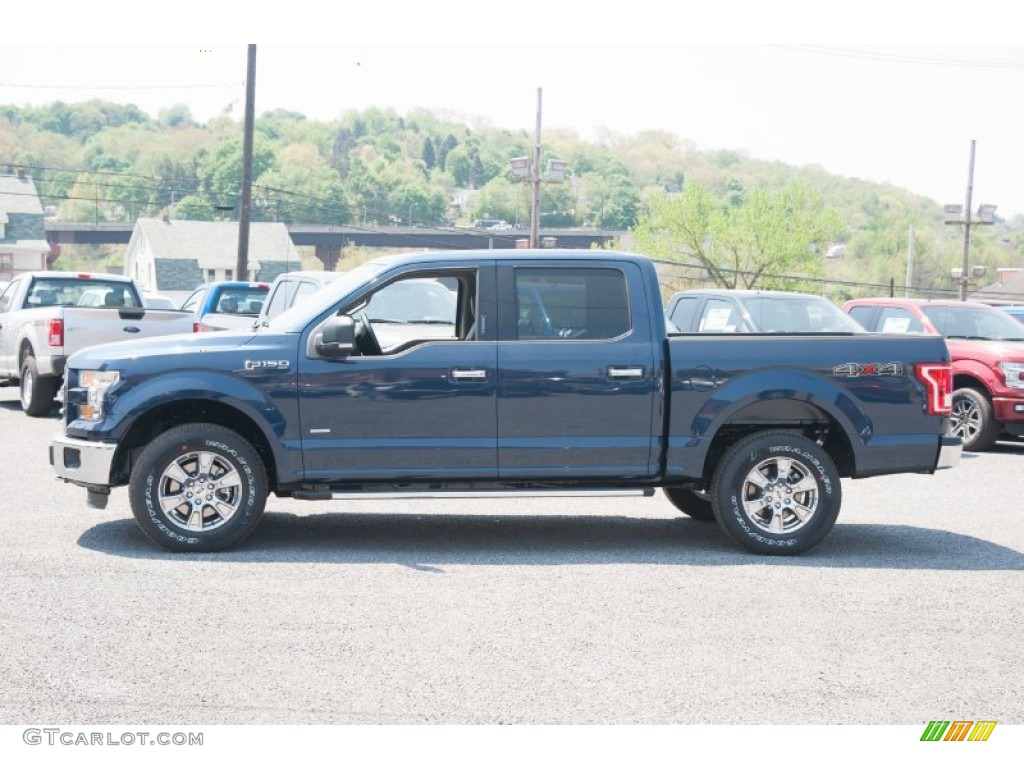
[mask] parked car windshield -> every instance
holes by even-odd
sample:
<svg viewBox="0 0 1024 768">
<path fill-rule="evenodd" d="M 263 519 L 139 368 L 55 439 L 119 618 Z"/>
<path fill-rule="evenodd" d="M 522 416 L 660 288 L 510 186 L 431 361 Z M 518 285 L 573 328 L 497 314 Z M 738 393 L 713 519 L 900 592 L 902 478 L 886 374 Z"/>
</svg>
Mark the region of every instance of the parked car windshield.
<svg viewBox="0 0 1024 768">
<path fill-rule="evenodd" d="M 340 298 L 348 294 L 362 285 L 370 283 L 374 278 L 388 268 L 388 261 L 371 261 L 342 274 L 335 280 L 309 296 L 303 301 L 295 304 L 275 317 L 265 322 L 263 326 L 268 326 L 278 332 L 300 332 L 308 321 L 327 309 Z"/>
<path fill-rule="evenodd" d="M 760 296 L 748 298 L 744 303 L 752 321 L 761 332 L 770 333 L 863 333 L 864 329 L 852 318 L 826 299 L 806 295 L 795 294 L 784 296 Z"/>
<path fill-rule="evenodd" d="M 1024 341 L 1024 327 L 1007 314 L 995 308 L 986 307 L 937 305 L 922 307 L 923 311 L 944 337 L 951 338 L 1009 341 Z"/>
</svg>

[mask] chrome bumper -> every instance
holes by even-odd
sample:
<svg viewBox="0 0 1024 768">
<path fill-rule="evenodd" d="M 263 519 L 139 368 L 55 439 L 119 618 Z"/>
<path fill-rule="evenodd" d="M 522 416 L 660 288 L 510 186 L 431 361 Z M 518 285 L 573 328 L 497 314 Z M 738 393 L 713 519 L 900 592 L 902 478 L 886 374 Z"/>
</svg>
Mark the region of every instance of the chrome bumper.
<svg viewBox="0 0 1024 768">
<path fill-rule="evenodd" d="M 49 451 L 51 464 L 58 478 L 80 485 L 87 486 L 108 487 L 110 483 L 110 472 L 117 446 L 113 443 L 103 443 L 70 438 L 60 434 L 53 439 Z"/>
<path fill-rule="evenodd" d="M 946 469 L 954 467 L 959 464 L 962 452 L 962 441 L 960 437 L 943 436 L 941 440 L 936 470 Z"/>
</svg>

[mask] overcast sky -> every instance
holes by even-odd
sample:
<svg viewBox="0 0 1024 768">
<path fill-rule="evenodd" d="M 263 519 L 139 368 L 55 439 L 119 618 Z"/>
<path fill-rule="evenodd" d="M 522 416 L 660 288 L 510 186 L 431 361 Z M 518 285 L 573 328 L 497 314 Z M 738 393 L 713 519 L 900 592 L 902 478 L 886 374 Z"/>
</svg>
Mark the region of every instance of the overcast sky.
<svg viewBox="0 0 1024 768">
<path fill-rule="evenodd" d="M 567 12 L 524 13 L 531 4 L 467 3 L 388 5 L 388 14 L 360 18 L 350 9 L 326 17 L 323 10 L 298 10 L 278 27 L 268 24 L 257 35 L 257 113 L 275 108 L 293 109 L 313 119 L 330 120 L 353 108 L 390 107 L 403 112 L 415 107 L 442 109 L 467 121 L 534 132 L 537 114 L 537 90 L 541 88 L 543 128 L 570 128 L 589 140 L 602 128 L 626 135 L 652 129 L 668 131 L 705 149 L 727 148 L 799 166 L 814 164 L 836 174 L 895 184 L 948 204 L 965 202 L 971 139 L 977 140 L 973 201 L 997 204 L 999 215 L 1024 214 L 1024 45 L 1005 44 L 998 30 L 1021 28 L 988 5 L 991 35 L 956 34 L 963 6 L 927 4 L 928 11 L 875 23 L 863 16 L 835 16 L 820 27 L 766 20 L 765 34 L 756 34 L 758 17 L 748 11 L 735 33 L 725 34 L 729 15 L 696 14 L 680 4 L 672 18 L 662 15 L 668 4 L 634 0 L 609 24 L 582 23 Z M 229 108 L 239 120 L 244 108 L 245 44 L 215 43 L 125 45 L 104 28 L 103 35 L 38 35 L 44 43 L 0 47 L 0 104 L 20 105 L 97 98 L 134 103 L 154 115 L 163 107 L 185 102 L 203 122 Z M 188 13 L 168 10 L 168 40 L 198 35 L 204 24 L 188 25 Z M 301 44 L 260 43 L 259 38 L 312 40 Z M 776 7 L 822 8 L 794 1 Z"/>
</svg>

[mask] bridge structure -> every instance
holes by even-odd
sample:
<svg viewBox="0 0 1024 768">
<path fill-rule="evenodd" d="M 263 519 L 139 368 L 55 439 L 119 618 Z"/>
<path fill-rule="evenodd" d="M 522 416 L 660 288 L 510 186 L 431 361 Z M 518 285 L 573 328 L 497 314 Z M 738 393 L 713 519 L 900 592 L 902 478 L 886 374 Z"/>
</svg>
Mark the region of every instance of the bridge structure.
<svg viewBox="0 0 1024 768">
<path fill-rule="evenodd" d="M 496 230 L 450 227 L 404 226 L 363 227 L 353 226 L 286 225 L 295 246 L 313 246 L 317 256 L 328 269 L 333 269 L 345 246 L 356 246 L 405 249 L 454 250 L 483 249 L 508 249 L 527 246 L 530 230 L 519 228 Z M 45 223 L 47 240 L 53 245 L 78 244 L 128 244 L 134 229 L 132 222 L 79 222 L 51 220 Z M 587 229 L 549 229 L 538 232 L 542 247 L 565 248 L 618 247 L 629 233 L 624 231 Z"/>
</svg>

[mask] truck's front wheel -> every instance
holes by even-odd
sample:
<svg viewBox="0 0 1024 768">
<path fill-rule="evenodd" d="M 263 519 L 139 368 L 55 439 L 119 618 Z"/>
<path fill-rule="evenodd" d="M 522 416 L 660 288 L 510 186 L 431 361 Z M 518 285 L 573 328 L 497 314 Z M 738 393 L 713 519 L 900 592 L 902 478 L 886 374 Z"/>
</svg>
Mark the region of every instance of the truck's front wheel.
<svg viewBox="0 0 1024 768">
<path fill-rule="evenodd" d="M 710 494 L 716 518 L 721 528 L 748 550 L 764 554 L 794 554 L 808 550 L 822 540 L 833 527 L 841 506 L 840 478 L 833 461 L 820 445 L 802 436 L 783 432 L 767 432 L 751 435 L 737 442 L 726 452 L 714 472 Z"/>
<path fill-rule="evenodd" d="M 33 355 L 28 354 L 22 362 L 20 373 L 20 399 L 23 410 L 28 416 L 39 417 L 48 415 L 52 409 L 56 392 L 56 380 L 52 377 L 41 377 L 38 372 L 37 364 Z"/>
<path fill-rule="evenodd" d="M 266 473 L 259 455 L 247 441 L 231 430 L 215 425 L 190 424 L 174 428 L 160 435 L 143 450 L 133 468 L 129 484 L 129 495 L 132 511 L 143 532 L 155 543 L 170 550 L 204 552 L 220 550 L 238 544 L 252 533 L 263 513 L 268 491 Z"/>
</svg>

